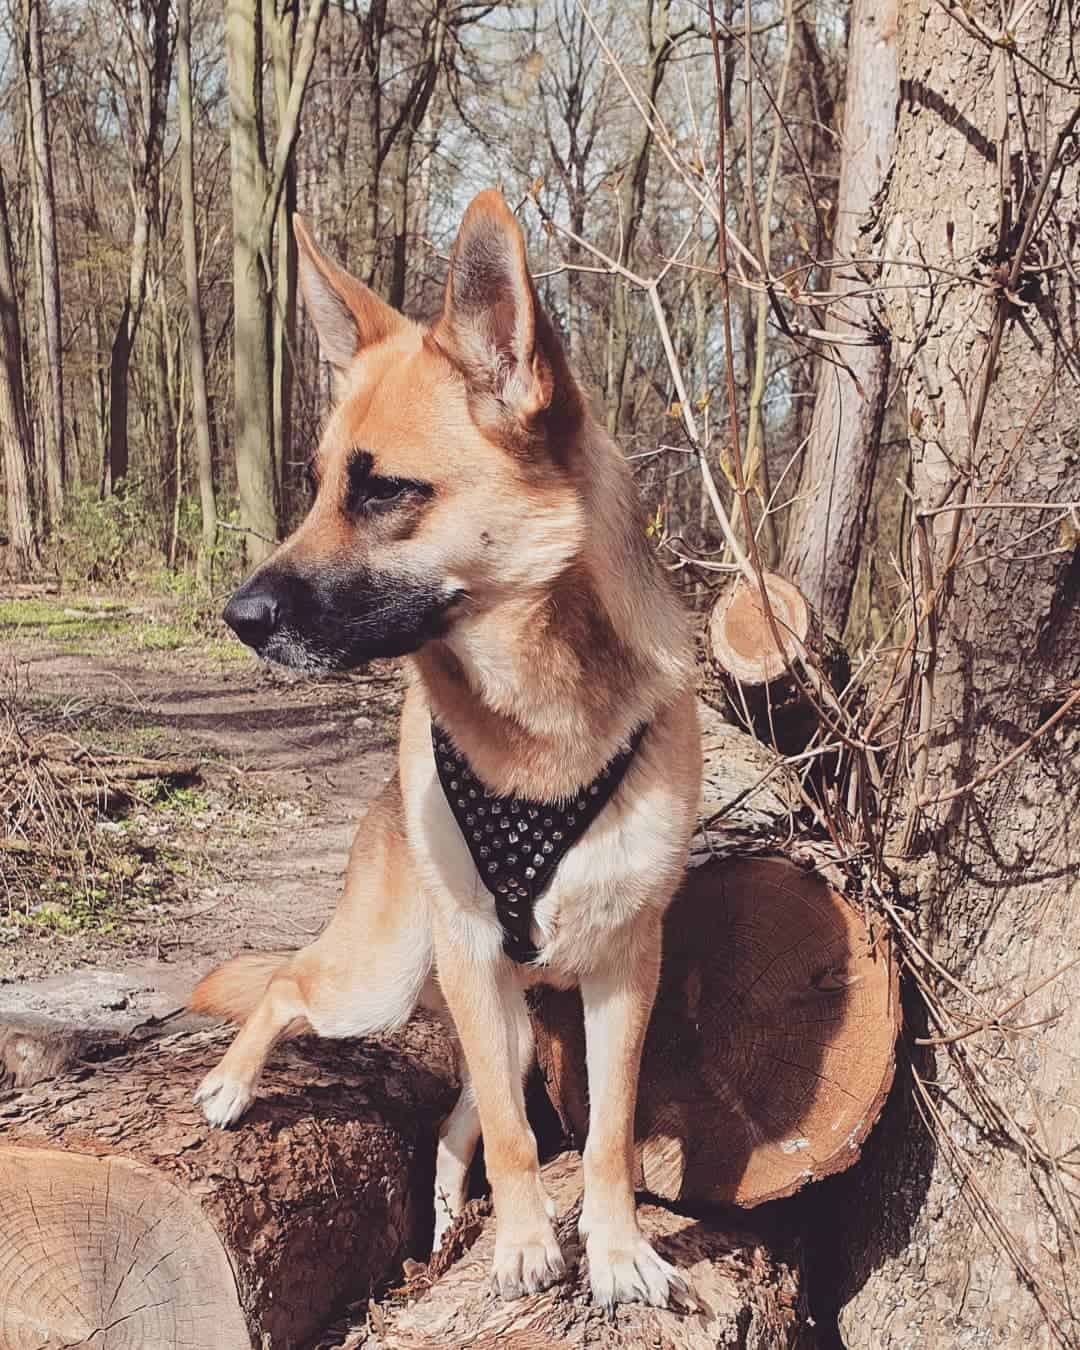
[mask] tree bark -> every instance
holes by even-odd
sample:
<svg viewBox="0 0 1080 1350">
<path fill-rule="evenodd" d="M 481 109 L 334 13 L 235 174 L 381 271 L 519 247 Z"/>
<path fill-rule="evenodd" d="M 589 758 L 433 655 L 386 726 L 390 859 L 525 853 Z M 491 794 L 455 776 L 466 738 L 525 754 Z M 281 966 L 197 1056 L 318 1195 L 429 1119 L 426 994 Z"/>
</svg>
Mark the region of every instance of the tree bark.
<svg viewBox="0 0 1080 1350">
<path fill-rule="evenodd" d="M 851 1219 L 842 1238 L 840 1326 L 849 1350 L 928 1350 L 945 1345 L 1056 1347 L 1079 1345 L 1076 1154 L 1080 1103 L 1080 969 L 1071 957 L 1080 947 L 1080 721 L 1065 705 L 1080 685 L 1080 550 L 1065 508 L 1048 512 L 1039 503 L 1080 501 L 1080 386 L 1074 361 L 1075 295 L 1067 261 L 1080 178 L 1074 138 L 1078 115 L 1067 11 L 1046 5 L 1027 6 L 1005 44 L 984 41 L 974 24 L 997 33 L 1001 14 L 984 2 L 953 9 L 930 0 L 901 0 L 899 51 L 902 94 L 896 161 L 883 214 L 884 296 L 910 416 L 913 495 L 930 545 L 918 584 L 920 610 L 933 606 L 935 623 L 918 632 L 923 668 L 914 755 L 913 849 L 904 869 L 923 947 L 970 995 L 923 963 L 930 1045 L 916 1056 L 915 1102 L 899 1102 L 875 1171 L 833 1201 Z M 1033 509 L 972 509 L 986 502 L 1030 502 Z M 957 285 L 919 267 L 960 273 Z"/>
<path fill-rule="evenodd" d="M 811 1325 L 801 1292 L 797 1265 L 769 1255 L 759 1236 L 746 1226 L 723 1222 L 706 1224 L 647 1203 L 638 1207 L 640 1227 L 663 1254 L 687 1275 L 698 1304 L 695 1311 L 657 1309 L 637 1304 L 624 1305 L 610 1324 L 603 1324 L 591 1302 L 575 1233 L 581 1194 L 580 1161 L 566 1154 L 545 1165 L 543 1178 L 561 1217 L 557 1234 L 572 1266 L 569 1280 L 544 1293 L 507 1303 L 490 1297 L 490 1272 L 494 1243 L 494 1220 L 470 1217 L 445 1239 L 451 1245 L 471 1227 L 474 1245 L 445 1274 L 442 1260 L 416 1273 L 410 1285 L 399 1293 L 397 1307 L 377 1317 L 371 1350 L 432 1350 L 468 1346 L 472 1350 L 585 1350 L 625 1350 L 645 1346 L 658 1350 L 793 1350 L 810 1345 Z"/>
<path fill-rule="evenodd" d="M 17 570 L 26 571 L 39 560 L 39 545 L 33 490 L 32 442 L 25 404 L 22 371 L 22 344 L 4 178 L 0 172 L 0 344 L 0 440 L 3 450 L 8 529 Z"/>
<path fill-rule="evenodd" d="M 789 519 L 783 571 L 802 589 L 830 631 L 844 633 L 860 556 L 865 522 L 873 486 L 890 366 L 888 345 L 881 341 L 869 346 L 840 346 L 837 350 L 847 369 L 833 362 L 819 361 L 816 398 L 799 491 Z M 854 0 L 849 41 L 844 139 L 833 246 L 834 259 L 841 262 L 860 253 L 860 232 L 893 160 L 898 83 L 896 45 L 896 0 Z M 830 311 L 828 330 L 865 339 L 881 331 L 875 304 L 864 296 L 852 296 Z M 829 270 L 825 287 L 829 292 L 866 291 L 867 287 L 853 264 Z"/>
<path fill-rule="evenodd" d="M 194 172 L 193 101 L 191 83 L 191 0 L 178 0 L 177 54 L 182 216 L 181 222 L 188 321 L 188 356 L 191 376 L 192 418 L 194 427 L 202 524 L 197 569 L 198 583 L 208 590 L 212 583 L 212 566 L 217 537 L 217 516 L 206 380 L 203 317 L 200 291 L 195 206 Z"/>
<path fill-rule="evenodd" d="M 66 475 L 60 281 L 56 221 L 56 204 L 49 125 L 49 113 L 45 85 L 42 28 L 42 0 L 23 0 L 23 35 L 28 99 L 36 256 L 42 314 L 41 335 L 41 362 L 47 374 L 48 406 L 45 422 L 45 502 L 49 525 L 56 528 L 62 517 Z"/>
<path fill-rule="evenodd" d="M 228 0 L 225 39 L 228 73 L 233 216 L 234 362 L 234 436 L 241 519 L 249 561 L 260 562 L 274 550 L 278 531 L 279 495 L 276 488 L 274 410 L 273 303 L 269 277 L 274 228 L 298 129 L 299 113 L 315 53 L 315 45 L 328 0 L 311 0 L 271 161 L 266 158 L 262 87 L 264 29 L 261 0 Z"/>
<path fill-rule="evenodd" d="M 168 0 L 143 0 L 129 29 L 132 63 L 138 79 L 138 97 L 128 105 L 139 109 L 138 124 L 129 129 L 129 186 L 133 216 L 127 292 L 111 348 L 110 371 L 108 489 L 114 492 L 129 471 L 128 407 L 130 361 L 146 295 L 150 235 L 158 196 L 158 178 L 164 133 L 172 51 Z"/>
<path fill-rule="evenodd" d="M 0 1344 L 9 1350 L 43 1346 L 112 1344 L 147 1350 L 243 1350 L 253 1344 L 280 1350 L 306 1343 L 334 1316 L 399 1270 L 402 1256 L 422 1247 L 431 1222 L 429 1213 L 436 1125 L 452 1100 L 453 1054 L 441 1027 L 420 1021 L 390 1041 L 338 1045 L 296 1042 L 276 1052 L 271 1087 L 237 1131 L 210 1129 L 192 1102 L 192 1091 L 232 1038 L 230 1029 L 189 1032 L 152 1042 L 72 1077 L 39 1083 L 0 1106 L 0 1213 Z"/>
</svg>

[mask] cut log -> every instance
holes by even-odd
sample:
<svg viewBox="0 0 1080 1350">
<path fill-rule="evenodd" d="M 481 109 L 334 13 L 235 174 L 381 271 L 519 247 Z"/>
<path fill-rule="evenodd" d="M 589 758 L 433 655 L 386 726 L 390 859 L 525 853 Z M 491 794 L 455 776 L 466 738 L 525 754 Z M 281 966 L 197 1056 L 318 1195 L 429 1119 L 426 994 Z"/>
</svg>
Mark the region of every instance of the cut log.
<svg viewBox="0 0 1080 1350">
<path fill-rule="evenodd" d="M 808 601 L 793 584 L 773 572 L 762 573 L 773 622 L 769 621 L 759 586 L 740 576 L 723 591 L 712 607 L 708 627 L 708 642 L 711 656 L 719 669 L 724 690 L 736 716 L 750 722 L 757 737 L 790 755 L 804 748 L 817 725 L 817 714 L 802 692 L 809 678 L 802 672 L 797 680 L 790 671 L 793 663 L 798 671 L 801 655 L 807 652 L 835 689 L 847 682 L 849 670 L 846 654 L 837 641 L 826 634 Z"/>
<path fill-rule="evenodd" d="M 351 1301 L 368 1295 L 425 1239 L 437 1124 L 453 1102 L 453 1055 L 442 1028 L 421 1020 L 390 1040 L 346 1045 L 302 1040 L 280 1048 L 270 1060 L 262 1096 L 236 1131 L 211 1130 L 192 1101 L 193 1089 L 229 1044 L 230 1030 L 197 1031 L 170 1036 L 56 1082 L 39 1084 L 0 1104 L 0 1349 L 12 1350 L 105 1345 L 136 1350 L 283 1350 L 306 1342 Z"/>
<path fill-rule="evenodd" d="M 369 1350 L 438 1350 L 468 1346 L 470 1350 L 632 1350 L 780 1350 L 806 1343 L 798 1338 L 809 1322 L 801 1295 L 797 1269 L 770 1258 L 755 1235 L 707 1225 L 647 1203 L 638 1207 L 640 1226 L 664 1257 L 684 1271 L 696 1297 L 697 1310 L 671 1311 L 624 1304 L 610 1324 L 588 1299 L 587 1262 L 580 1259 L 575 1236 L 581 1193 L 580 1162 L 566 1154 L 544 1167 L 545 1182 L 561 1216 L 559 1237 L 572 1271 L 566 1282 L 542 1294 L 504 1303 L 489 1296 L 495 1222 L 488 1217 L 469 1252 L 434 1283 L 424 1271 L 414 1277 L 393 1306 L 377 1309 L 370 1319 L 371 1331 L 337 1341 L 341 1348 L 364 1345 Z"/>
<path fill-rule="evenodd" d="M 875 1122 L 891 1085 L 900 1009 L 896 968 L 884 943 L 874 951 L 861 918 L 821 877 L 778 857 L 716 861 L 693 869 L 666 917 L 661 988 L 646 1041 L 636 1120 L 638 1185 L 661 1198 L 693 1205 L 732 1203 L 747 1207 L 791 1194 L 808 1182 L 848 1168 Z M 575 1144 L 582 1148 L 589 1124 L 581 999 L 576 991 L 537 990 L 531 995 L 540 1063 L 553 1103 Z"/>
</svg>

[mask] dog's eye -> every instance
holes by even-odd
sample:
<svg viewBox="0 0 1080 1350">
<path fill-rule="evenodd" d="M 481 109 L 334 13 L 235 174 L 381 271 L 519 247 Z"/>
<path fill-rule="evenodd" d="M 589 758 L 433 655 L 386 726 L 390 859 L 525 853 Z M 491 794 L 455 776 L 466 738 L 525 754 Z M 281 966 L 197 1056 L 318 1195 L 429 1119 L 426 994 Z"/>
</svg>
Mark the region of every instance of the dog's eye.
<svg viewBox="0 0 1080 1350">
<path fill-rule="evenodd" d="M 382 502 L 390 502 L 405 494 L 409 489 L 410 485 L 402 480 L 390 478 L 373 478 L 367 483 L 365 495 L 367 499 Z"/>
<path fill-rule="evenodd" d="M 372 475 L 350 483 L 347 501 L 347 510 L 352 513 L 387 509 L 399 503 L 416 489 L 417 485 L 408 480 L 389 477 Z"/>
</svg>

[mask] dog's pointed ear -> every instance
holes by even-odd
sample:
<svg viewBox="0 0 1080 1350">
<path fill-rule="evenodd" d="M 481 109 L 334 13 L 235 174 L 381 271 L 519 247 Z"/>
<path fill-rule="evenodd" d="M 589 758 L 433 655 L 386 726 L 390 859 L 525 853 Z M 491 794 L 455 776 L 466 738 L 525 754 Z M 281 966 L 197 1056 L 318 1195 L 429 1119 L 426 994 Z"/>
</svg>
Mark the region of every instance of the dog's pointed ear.
<svg viewBox="0 0 1080 1350">
<path fill-rule="evenodd" d="M 316 245 L 299 214 L 293 216 L 293 227 L 298 247 L 299 279 L 306 309 L 315 327 L 323 357 L 340 377 L 349 367 L 359 351 L 388 337 L 407 322 L 398 312 L 381 300 L 365 285 L 332 262 Z"/>
<path fill-rule="evenodd" d="M 498 191 L 490 189 L 480 193 L 468 207 L 452 251 L 443 312 L 439 327 L 440 344 L 447 345 L 471 382 L 483 386 L 526 425 L 544 411 L 552 401 L 555 381 L 551 362 L 538 335 L 542 324 L 546 329 L 527 264 L 524 239 L 517 221 Z"/>
</svg>

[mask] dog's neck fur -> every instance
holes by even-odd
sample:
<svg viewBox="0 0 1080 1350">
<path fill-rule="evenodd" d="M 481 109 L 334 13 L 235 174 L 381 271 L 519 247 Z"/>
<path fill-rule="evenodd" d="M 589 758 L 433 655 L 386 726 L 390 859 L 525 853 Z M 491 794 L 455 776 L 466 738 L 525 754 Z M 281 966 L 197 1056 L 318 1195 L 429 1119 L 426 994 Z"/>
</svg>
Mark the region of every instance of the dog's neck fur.
<svg viewBox="0 0 1080 1350">
<path fill-rule="evenodd" d="M 583 548 L 554 581 L 534 591 L 502 601 L 486 613 L 463 620 L 450 638 L 429 645 L 414 658 L 434 715 L 484 782 L 499 794 L 519 794 L 534 800 L 555 800 L 590 782 L 640 725 L 647 723 L 693 685 L 693 662 L 687 618 L 651 554 L 642 526 L 640 504 L 625 459 L 605 432 L 586 417 L 578 450 L 579 486 L 587 528 Z"/>
</svg>

